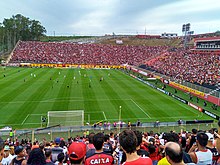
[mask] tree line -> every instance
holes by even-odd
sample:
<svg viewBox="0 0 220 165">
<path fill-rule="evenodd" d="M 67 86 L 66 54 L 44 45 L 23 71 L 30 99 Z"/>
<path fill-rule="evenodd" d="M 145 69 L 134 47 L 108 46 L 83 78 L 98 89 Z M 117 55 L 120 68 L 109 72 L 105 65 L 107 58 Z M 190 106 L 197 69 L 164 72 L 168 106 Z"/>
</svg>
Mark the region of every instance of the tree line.
<svg viewBox="0 0 220 165">
<path fill-rule="evenodd" d="M 0 52 L 4 52 L 12 50 L 16 44 L 19 40 L 25 41 L 30 40 L 40 40 L 40 38 L 42 35 L 43 37 L 46 32 L 46 30 L 44 26 L 42 26 L 40 22 L 36 20 L 31 20 L 31 19 L 20 14 L 15 15 L 14 17 L 14 14 L 11 18 L 7 19 L 5 18 L 1 24 L 0 22 Z"/>
</svg>

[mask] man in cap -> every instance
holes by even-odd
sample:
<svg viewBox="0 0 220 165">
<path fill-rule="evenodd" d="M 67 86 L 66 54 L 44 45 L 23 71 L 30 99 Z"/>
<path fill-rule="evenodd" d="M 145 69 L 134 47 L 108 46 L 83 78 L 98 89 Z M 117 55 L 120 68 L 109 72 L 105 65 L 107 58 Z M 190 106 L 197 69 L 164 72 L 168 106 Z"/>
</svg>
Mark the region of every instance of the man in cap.
<svg viewBox="0 0 220 165">
<path fill-rule="evenodd" d="M 69 146 L 68 151 L 68 153 L 71 165 L 76 164 L 82 164 L 84 157 L 86 154 L 86 144 L 85 144 L 82 142 L 74 142 Z"/>
<path fill-rule="evenodd" d="M 10 154 L 10 148 L 7 144 L 4 148 L 4 156 L 1 162 L 2 164 L 3 165 L 9 165 L 14 157 Z"/>
<path fill-rule="evenodd" d="M 18 165 L 16 164 L 22 165 L 26 165 L 27 164 L 27 160 L 25 160 L 25 156 L 27 156 L 27 154 L 25 148 L 22 146 L 17 146 L 15 149 L 15 151 L 16 157 L 12 160 L 11 165 Z"/>
<path fill-rule="evenodd" d="M 54 140 L 54 142 L 55 144 L 51 150 L 52 150 L 52 161 L 55 162 L 57 161 L 57 157 L 59 153 L 64 153 L 63 147 L 62 149 L 60 146 L 59 147 L 61 140 L 61 138 L 60 137 L 56 137 Z"/>
<path fill-rule="evenodd" d="M 208 137 L 208 142 L 206 146 L 206 148 L 210 150 L 212 152 L 212 156 L 213 164 L 216 163 L 217 165 L 217 161 L 219 157 L 219 154 L 216 148 L 213 143 L 214 139 L 214 135 L 212 133 L 208 132 L 206 134 Z"/>
</svg>

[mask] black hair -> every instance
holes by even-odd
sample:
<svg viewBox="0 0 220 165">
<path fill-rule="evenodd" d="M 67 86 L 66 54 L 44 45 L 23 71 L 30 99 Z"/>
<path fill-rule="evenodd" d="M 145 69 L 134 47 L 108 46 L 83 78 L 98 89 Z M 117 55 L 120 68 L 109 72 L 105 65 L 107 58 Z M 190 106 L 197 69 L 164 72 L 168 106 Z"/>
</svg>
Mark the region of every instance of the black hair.
<svg viewBox="0 0 220 165">
<path fill-rule="evenodd" d="M 34 149 L 30 152 L 29 157 L 27 163 L 27 164 L 36 165 L 42 164 L 46 164 L 46 160 L 43 152 L 40 148 L 36 148 Z"/>
<path fill-rule="evenodd" d="M 47 157 L 51 156 L 52 152 L 52 150 L 48 148 L 46 148 L 45 151 L 45 156 Z"/>
<path fill-rule="evenodd" d="M 134 132 L 137 138 L 137 146 L 141 146 L 140 145 L 142 142 L 142 133 L 140 131 L 136 130 L 132 131 Z"/>
<path fill-rule="evenodd" d="M 198 130 L 197 132 L 197 129 L 192 129 L 192 133 L 195 134 L 197 134 Z"/>
<path fill-rule="evenodd" d="M 174 133 L 174 132 L 170 133 L 164 133 L 163 135 L 163 139 L 167 142 L 177 142 L 178 143 L 179 142 L 179 138 L 178 134 Z"/>
<path fill-rule="evenodd" d="M 104 139 L 104 140 L 106 143 L 108 139 L 109 141 L 110 136 L 107 134 L 105 134 Z"/>
<path fill-rule="evenodd" d="M 104 140 L 104 134 L 102 133 L 98 133 L 94 135 L 93 139 L 93 143 L 96 149 L 97 150 L 101 150 L 103 146 Z"/>
<path fill-rule="evenodd" d="M 90 144 L 94 143 L 93 142 L 93 138 L 95 134 L 95 132 L 94 134 L 93 132 L 89 134 L 88 139 Z"/>
<path fill-rule="evenodd" d="M 152 154 L 156 151 L 156 147 L 152 144 L 151 144 L 148 146 L 148 150 L 150 154 Z"/>
<path fill-rule="evenodd" d="M 208 141 L 208 137 L 205 133 L 201 132 L 197 134 L 197 139 L 199 144 L 204 147 L 207 145 Z"/>
<path fill-rule="evenodd" d="M 120 133 L 119 140 L 119 142 L 122 147 L 126 152 L 127 153 L 129 153 L 130 154 L 135 152 L 136 151 L 136 147 L 138 142 L 137 143 L 137 138 L 135 134 L 132 130 L 124 130 L 124 131 Z"/>
<path fill-rule="evenodd" d="M 111 131 L 110 136 L 114 135 L 113 131 L 112 133 Z"/>
<path fill-rule="evenodd" d="M 74 160 L 70 159 L 70 161 L 71 165 L 74 164 L 80 164 L 84 158 L 85 157 L 82 158 L 78 160 Z"/>
<path fill-rule="evenodd" d="M 64 153 L 62 152 L 58 154 L 57 157 L 58 162 L 62 163 L 65 157 Z"/>
<path fill-rule="evenodd" d="M 175 150 L 168 145 L 165 149 L 165 153 L 168 157 L 169 155 L 169 157 L 173 162 L 178 163 L 182 162 L 183 157 L 183 153 L 181 147 L 180 148 L 179 152 L 178 150 L 177 152 L 175 148 Z"/>
</svg>

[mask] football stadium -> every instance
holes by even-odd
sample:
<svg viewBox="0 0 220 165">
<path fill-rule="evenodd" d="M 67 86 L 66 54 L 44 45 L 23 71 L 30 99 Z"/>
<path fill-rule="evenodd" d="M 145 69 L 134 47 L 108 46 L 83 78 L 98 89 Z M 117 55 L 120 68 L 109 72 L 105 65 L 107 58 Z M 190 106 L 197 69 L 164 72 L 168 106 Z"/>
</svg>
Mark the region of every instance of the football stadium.
<svg viewBox="0 0 220 165">
<path fill-rule="evenodd" d="M 147 34 L 112 34 L 97 36 L 93 35 L 65 36 L 46 35 L 46 28 L 38 21 L 27 18 L 20 13 L 9 19 L 5 19 L 0 25 L 0 58 L 1 62 L 0 71 L 0 135 L 4 140 L 0 139 L 0 151 L 7 152 L 13 148 L 13 155 L 18 155 L 9 162 L 18 161 L 43 165 L 49 162 L 53 163 L 80 164 L 129 164 L 129 159 L 132 154 L 140 155 L 134 164 L 139 164 L 138 161 L 150 161 L 146 164 L 162 165 L 158 162 L 166 161 L 167 165 L 175 163 L 218 164 L 219 160 L 220 143 L 218 131 L 220 114 L 220 31 L 196 34 L 191 29 L 191 23 L 183 24 L 181 28 L 182 36 L 175 33 Z M 209 149 L 206 154 L 207 161 L 194 156 L 197 152 Z M 170 148 L 174 145 L 178 145 L 179 149 L 186 155 L 187 159 Z M 7 156 L 0 157 L 3 165 Z M 34 154 L 38 155 L 42 154 L 41 158 L 36 160 Z M 22 154 L 22 150 L 28 150 L 27 156 Z M 51 151 L 46 155 L 46 147 Z M 90 152 L 89 143 L 94 151 Z M 176 155 L 177 159 L 173 158 L 172 154 Z M 149 158 L 144 159 L 145 153 Z M 37 149 L 44 149 L 44 153 Z M 19 156 L 25 158 L 20 161 Z M 123 153 L 126 158 L 122 158 Z"/>
</svg>

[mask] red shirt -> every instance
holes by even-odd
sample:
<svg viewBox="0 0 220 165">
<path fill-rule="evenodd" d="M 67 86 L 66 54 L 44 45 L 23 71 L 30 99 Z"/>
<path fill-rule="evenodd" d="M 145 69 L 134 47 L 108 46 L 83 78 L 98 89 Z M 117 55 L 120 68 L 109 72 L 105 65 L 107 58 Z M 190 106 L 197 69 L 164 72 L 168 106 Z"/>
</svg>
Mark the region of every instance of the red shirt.
<svg viewBox="0 0 220 165">
<path fill-rule="evenodd" d="M 92 165 L 96 164 L 101 165 L 112 165 L 113 163 L 113 157 L 109 154 L 102 152 L 100 153 L 96 153 L 93 155 L 87 158 L 86 157 L 85 164 L 86 165 Z"/>
<path fill-rule="evenodd" d="M 155 149 L 155 150 L 156 151 L 148 156 L 152 159 L 150 160 L 159 160 L 158 154 L 159 156 L 159 150 L 157 146 Z"/>
<path fill-rule="evenodd" d="M 139 159 L 132 161 L 128 162 L 124 162 L 122 165 L 152 165 L 152 160 L 148 157 L 140 157 Z"/>
</svg>

